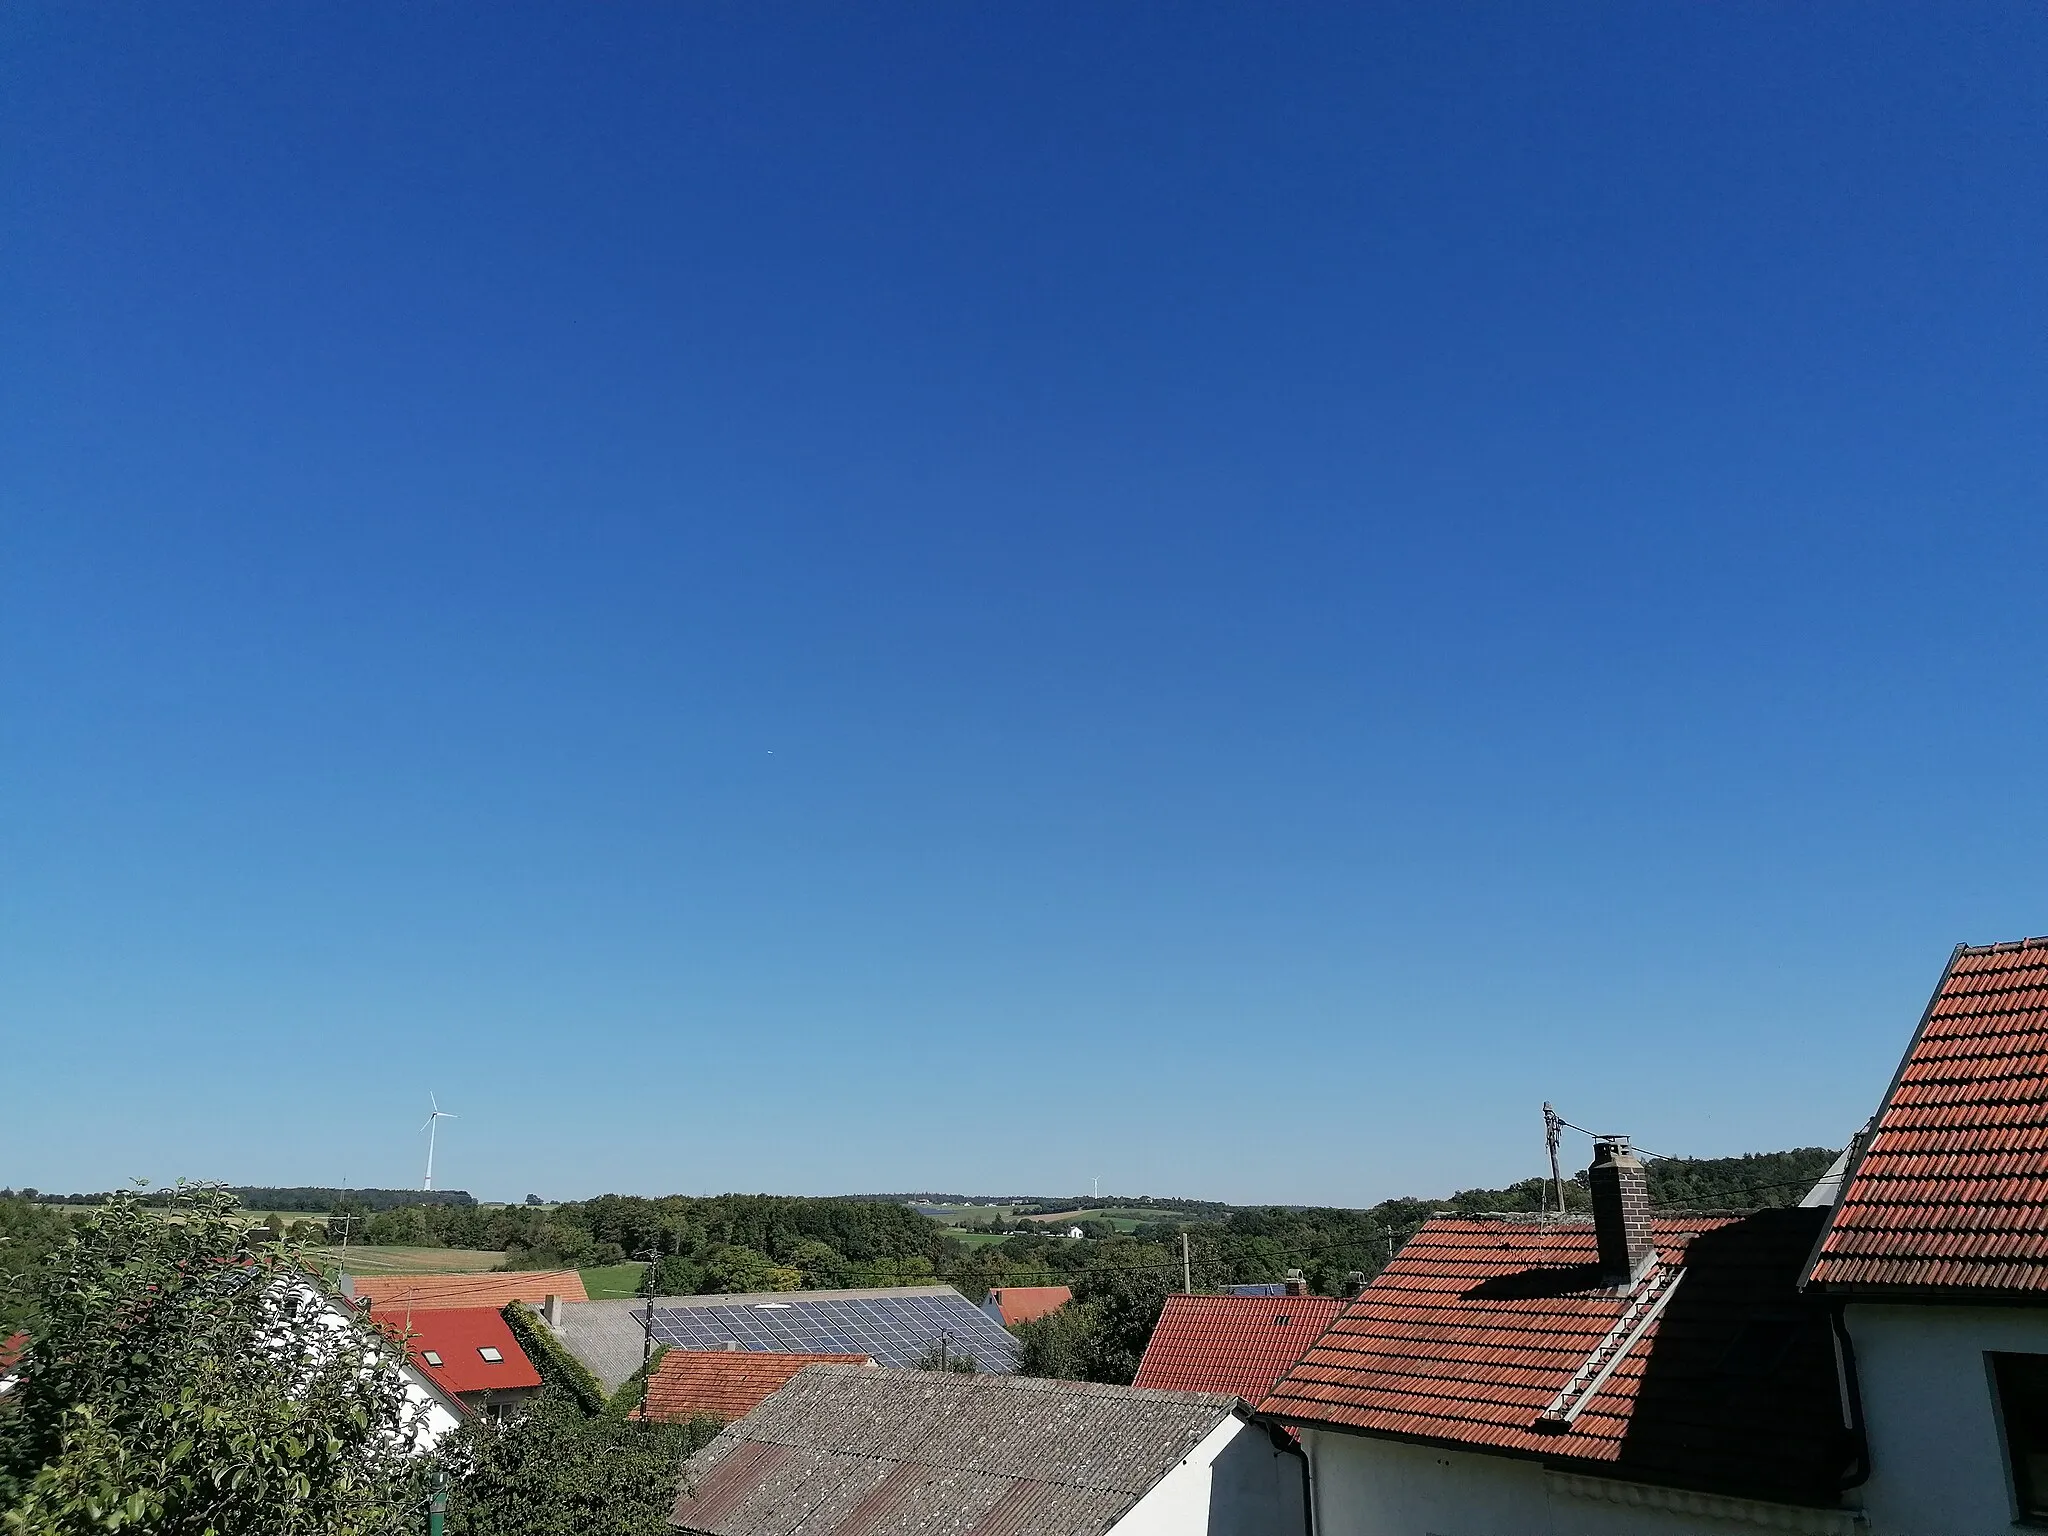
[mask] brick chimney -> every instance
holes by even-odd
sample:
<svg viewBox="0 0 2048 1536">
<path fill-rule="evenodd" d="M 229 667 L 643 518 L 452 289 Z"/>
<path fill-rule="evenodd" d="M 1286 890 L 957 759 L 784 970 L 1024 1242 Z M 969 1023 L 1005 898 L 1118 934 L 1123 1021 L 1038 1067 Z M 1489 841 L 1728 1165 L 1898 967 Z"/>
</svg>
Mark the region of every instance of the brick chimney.
<svg viewBox="0 0 2048 1536">
<path fill-rule="evenodd" d="M 1594 1156 L 1586 1176 L 1590 1192 L 1603 1284 L 1631 1287 L 1658 1258 L 1651 1239 L 1650 1213 L 1644 1167 L 1634 1155 L 1626 1135 L 1596 1138 Z"/>
<path fill-rule="evenodd" d="M 1302 1271 L 1297 1269 L 1290 1269 L 1285 1272 L 1284 1281 L 1284 1294 L 1291 1296 L 1302 1296 L 1307 1294 L 1307 1284 Z"/>
</svg>

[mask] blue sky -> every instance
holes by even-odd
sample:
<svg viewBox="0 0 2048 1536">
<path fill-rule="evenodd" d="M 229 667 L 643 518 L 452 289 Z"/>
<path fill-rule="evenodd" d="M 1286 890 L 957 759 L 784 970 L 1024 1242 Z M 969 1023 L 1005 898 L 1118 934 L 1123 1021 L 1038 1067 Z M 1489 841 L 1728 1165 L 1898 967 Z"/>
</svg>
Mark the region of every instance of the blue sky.
<svg viewBox="0 0 2048 1536">
<path fill-rule="evenodd" d="M 400 1186 L 418 1179 L 428 1091 L 452 1110 L 439 1181 L 495 1198 L 605 1191 L 1106 1190 L 1342 1203 L 1510 1180 L 1540 1166 L 1540 1102 L 1659 1150 L 1707 1155 L 1843 1140 L 1874 1106 L 1951 946 L 2048 931 L 2043 486 L 2048 18 L 2035 6 L 86 7 L 23 3 L 1 14 L 0 1003 L 8 1063 L 0 1183 L 98 1189 L 131 1175 Z"/>
</svg>

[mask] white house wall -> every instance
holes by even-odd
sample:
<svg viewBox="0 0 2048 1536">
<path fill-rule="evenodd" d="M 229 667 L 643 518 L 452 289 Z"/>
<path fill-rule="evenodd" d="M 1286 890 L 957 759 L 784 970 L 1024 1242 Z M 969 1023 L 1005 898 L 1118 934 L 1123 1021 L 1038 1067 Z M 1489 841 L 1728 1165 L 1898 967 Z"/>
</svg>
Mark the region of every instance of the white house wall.
<svg viewBox="0 0 2048 1536">
<path fill-rule="evenodd" d="M 2014 1513 L 1987 1352 L 2048 1354 L 2048 1309 L 2022 1308 L 1851 1305 L 1845 1317 L 1855 1351 L 1871 1460 L 1871 1476 L 1861 1493 L 1873 1536 L 2012 1536 Z"/>
<path fill-rule="evenodd" d="M 1210 1433 L 1114 1527 L 1115 1536 L 1303 1536 L 1300 1460 L 1275 1449 L 1267 1432 L 1231 1416 Z"/>
<path fill-rule="evenodd" d="M 1547 1473 L 1536 1461 L 1434 1448 L 1369 1437 L 1310 1430 L 1303 1437 L 1312 1459 L 1316 1510 L 1315 1536 L 1740 1536 L 1773 1530 L 1816 1536 L 1849 1536 L 1862 1529 L 1849 1514 L 1685 1493 L 1602 1479 Z"/>
</svg>

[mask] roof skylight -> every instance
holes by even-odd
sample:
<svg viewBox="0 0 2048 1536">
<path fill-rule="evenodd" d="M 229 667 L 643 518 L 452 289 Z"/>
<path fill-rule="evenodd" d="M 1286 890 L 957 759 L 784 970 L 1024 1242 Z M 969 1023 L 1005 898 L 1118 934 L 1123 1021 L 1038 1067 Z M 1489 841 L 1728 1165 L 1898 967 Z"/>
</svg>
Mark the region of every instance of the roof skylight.
<svg viewBox="0 0 2048 1536">
<path fill-rule="evenodd" d="M 478 1352 L 484 1361 L 491 1363 L 501 1363 L 503 1359 L 501 1351 L 493 1346 L 480 1346 Z"/>
</svg>

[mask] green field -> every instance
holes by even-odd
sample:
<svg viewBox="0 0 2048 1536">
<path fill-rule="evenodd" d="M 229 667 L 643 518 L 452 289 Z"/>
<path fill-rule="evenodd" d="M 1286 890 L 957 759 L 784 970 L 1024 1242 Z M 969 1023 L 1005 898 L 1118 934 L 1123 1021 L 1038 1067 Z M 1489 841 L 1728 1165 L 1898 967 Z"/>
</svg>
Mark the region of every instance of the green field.
<svg viewBox="0 0 2048 1536">
<path fill-rule="evenodd" d="M 346 1250 L 336 1247 L 316 1251 L 321 1260 L 360 1275 L 469 1273 L 493 1270 L 506 1261 L 504 1252 L 432 1247 L 406 1247 L 351 1244 Z"/>
<path fill-rule="evenodd" d="M 629 1299 L 638 1295 L 642 1277 L 646 1266 L 638 1261 L 586 1269 L 579 1271 L 590 1300 Z"/>
</svg>

